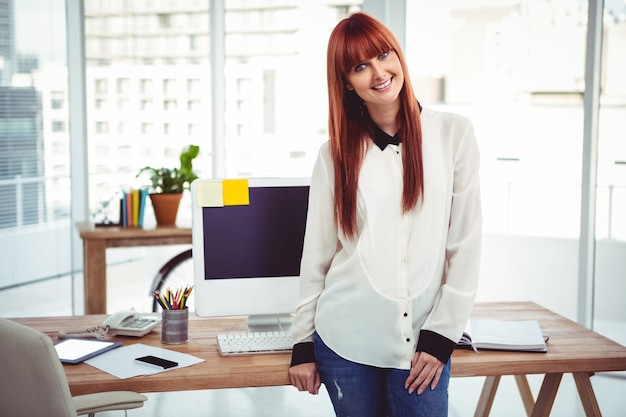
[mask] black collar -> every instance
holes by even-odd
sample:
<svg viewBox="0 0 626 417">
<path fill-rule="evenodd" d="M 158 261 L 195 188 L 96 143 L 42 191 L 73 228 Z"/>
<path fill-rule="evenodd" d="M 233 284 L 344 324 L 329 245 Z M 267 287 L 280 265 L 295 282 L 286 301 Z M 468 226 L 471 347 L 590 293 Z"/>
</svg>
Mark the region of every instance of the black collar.
<svg viewBox="0 0 626 417">
<path fill-rule="evenodd" d="M 387 145 L 391 144 L 397 146 L 401 141 L 399 134 L 399 132 L 393 137 L 389 135 L 381 129 L 373 121 L 372 123 L 374 135 L 374 142 L 383 152 Z"/>
<path fill-rule="evenodd" d="M 394 137 L 389 135 L 381 129 L 380 129 L 378 125 L 372 121 L 371 123 L 373 127 L 374 136 L 373 141 L 383 152 L 387 145 L 391 144 L 397 146 L 402 140 L 398 131 Z M 419 109 L 421 114 L 422 108 L 420 103 L 418 102 Z"/>
</svg>

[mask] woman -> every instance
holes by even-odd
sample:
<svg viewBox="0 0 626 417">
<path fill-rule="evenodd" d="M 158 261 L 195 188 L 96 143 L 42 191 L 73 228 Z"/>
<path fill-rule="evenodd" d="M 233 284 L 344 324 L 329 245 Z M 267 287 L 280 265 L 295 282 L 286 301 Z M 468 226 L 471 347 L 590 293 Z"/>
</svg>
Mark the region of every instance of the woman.
<svg viewBox="0 0 626 417">
<path fill-rule="evenodd" d="M 364 13 L 356 13 L 338 23 L 330 36 L 327 54 L 330 141 L 321 147 L 311 178 L 307 226 L 301 266 L 301 297 L 293 324 L 294 346 L 289 374 L 292 385 L 316 395 L 324 382 L 337 416 L 380 417 L 447 416 L 450 357 L 466 325 L 476 293 L 480 254 L 481 218 L 478 172 L 479 156 L 471 124 L 464 117 L 422 109 L 413 92 L 403 54 L 396 39 L 384 25 Z"/>
</svg>

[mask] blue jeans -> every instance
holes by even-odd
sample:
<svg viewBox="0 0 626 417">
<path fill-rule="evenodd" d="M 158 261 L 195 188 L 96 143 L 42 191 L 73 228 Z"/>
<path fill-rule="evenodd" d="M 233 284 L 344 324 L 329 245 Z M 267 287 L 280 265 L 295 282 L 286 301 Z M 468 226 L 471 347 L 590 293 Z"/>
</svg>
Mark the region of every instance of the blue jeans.
<svg viewBox="0 0 626 417">
<path fill-rule="evenodd" d="M 390 368 L 381 368 L 355 363 L 342 358 L 325 345 L 319 336 L 315 333 L 315 355 L 322 382 L 326 386 L 337 417 L 444 417 L 448 415 L 448 390 L 450 374 L 450 361 L 445 365 L 439 382 L 435 390 L 428 389 L 420 395 L 415 392 L 411 394 L 403 387 L 410 371 Z"/>
</svg>

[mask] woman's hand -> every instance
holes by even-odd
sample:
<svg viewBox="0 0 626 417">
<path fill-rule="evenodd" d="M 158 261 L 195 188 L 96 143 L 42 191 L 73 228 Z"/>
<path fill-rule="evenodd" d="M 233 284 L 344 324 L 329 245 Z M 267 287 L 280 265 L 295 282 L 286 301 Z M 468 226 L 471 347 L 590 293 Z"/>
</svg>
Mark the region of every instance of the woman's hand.
<svg viewBox="0 0 626 417">
<path fill-rule="evenodd" d="M 417 390 L 417 394 L 420 395 L 430 386 L 431 390 L 435 389 L 439 381 L 444 365 L 443 363 L 433 356 L 425 352 L 416 352 L 413 359 L 409 376 L 405 383 L 405 389 L 408 389 L 409 394 L 411 394 Z"/>
<path fill-rule="evenodd" d="M 317 395 L 321 384 L 320 376 L 315 363 L 311 362 L 312 363 L 305 363 L 293 366 L 289 368 L 289 375 L 291 383 L 294 386 L 300 391 L 307 391 L 311 394 Z"/>
</svg>

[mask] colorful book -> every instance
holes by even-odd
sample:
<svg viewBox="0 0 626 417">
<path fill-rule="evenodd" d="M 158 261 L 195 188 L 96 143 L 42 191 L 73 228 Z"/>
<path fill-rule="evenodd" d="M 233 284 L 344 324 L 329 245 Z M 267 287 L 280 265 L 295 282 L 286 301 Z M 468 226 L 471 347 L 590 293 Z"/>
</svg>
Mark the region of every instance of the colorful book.
<svg viewBox="0 0 626 417">
<path fill-rule="evenodd" d="M 128 220 L 127 213 L 126 209 L 128 196 L 126 192 L 127 191 L 122 191 L 122 197 L 120 203 L 120 221 L 122 225 L 122 227 L 128 227 Z"/>
<path fill-rule="evenodd" d="M 131 192 L 131 197 L 132 195 L 131 201 L 132 221 L 132 225 L 136 227 L 137 226 L 139 226 L 139 200 L 140 202 L 139 194 L 139 190 L 137 189 L 132 189 Z"/>
<path fill-rule="evenodd" d="M 139 227 L 143 227 L 144 217 L 146 202 L 148 194 L 148 190 L 144 188 L 143 188 L 139 190 L 139 212 L 138 225 Z"/>
</svg>

